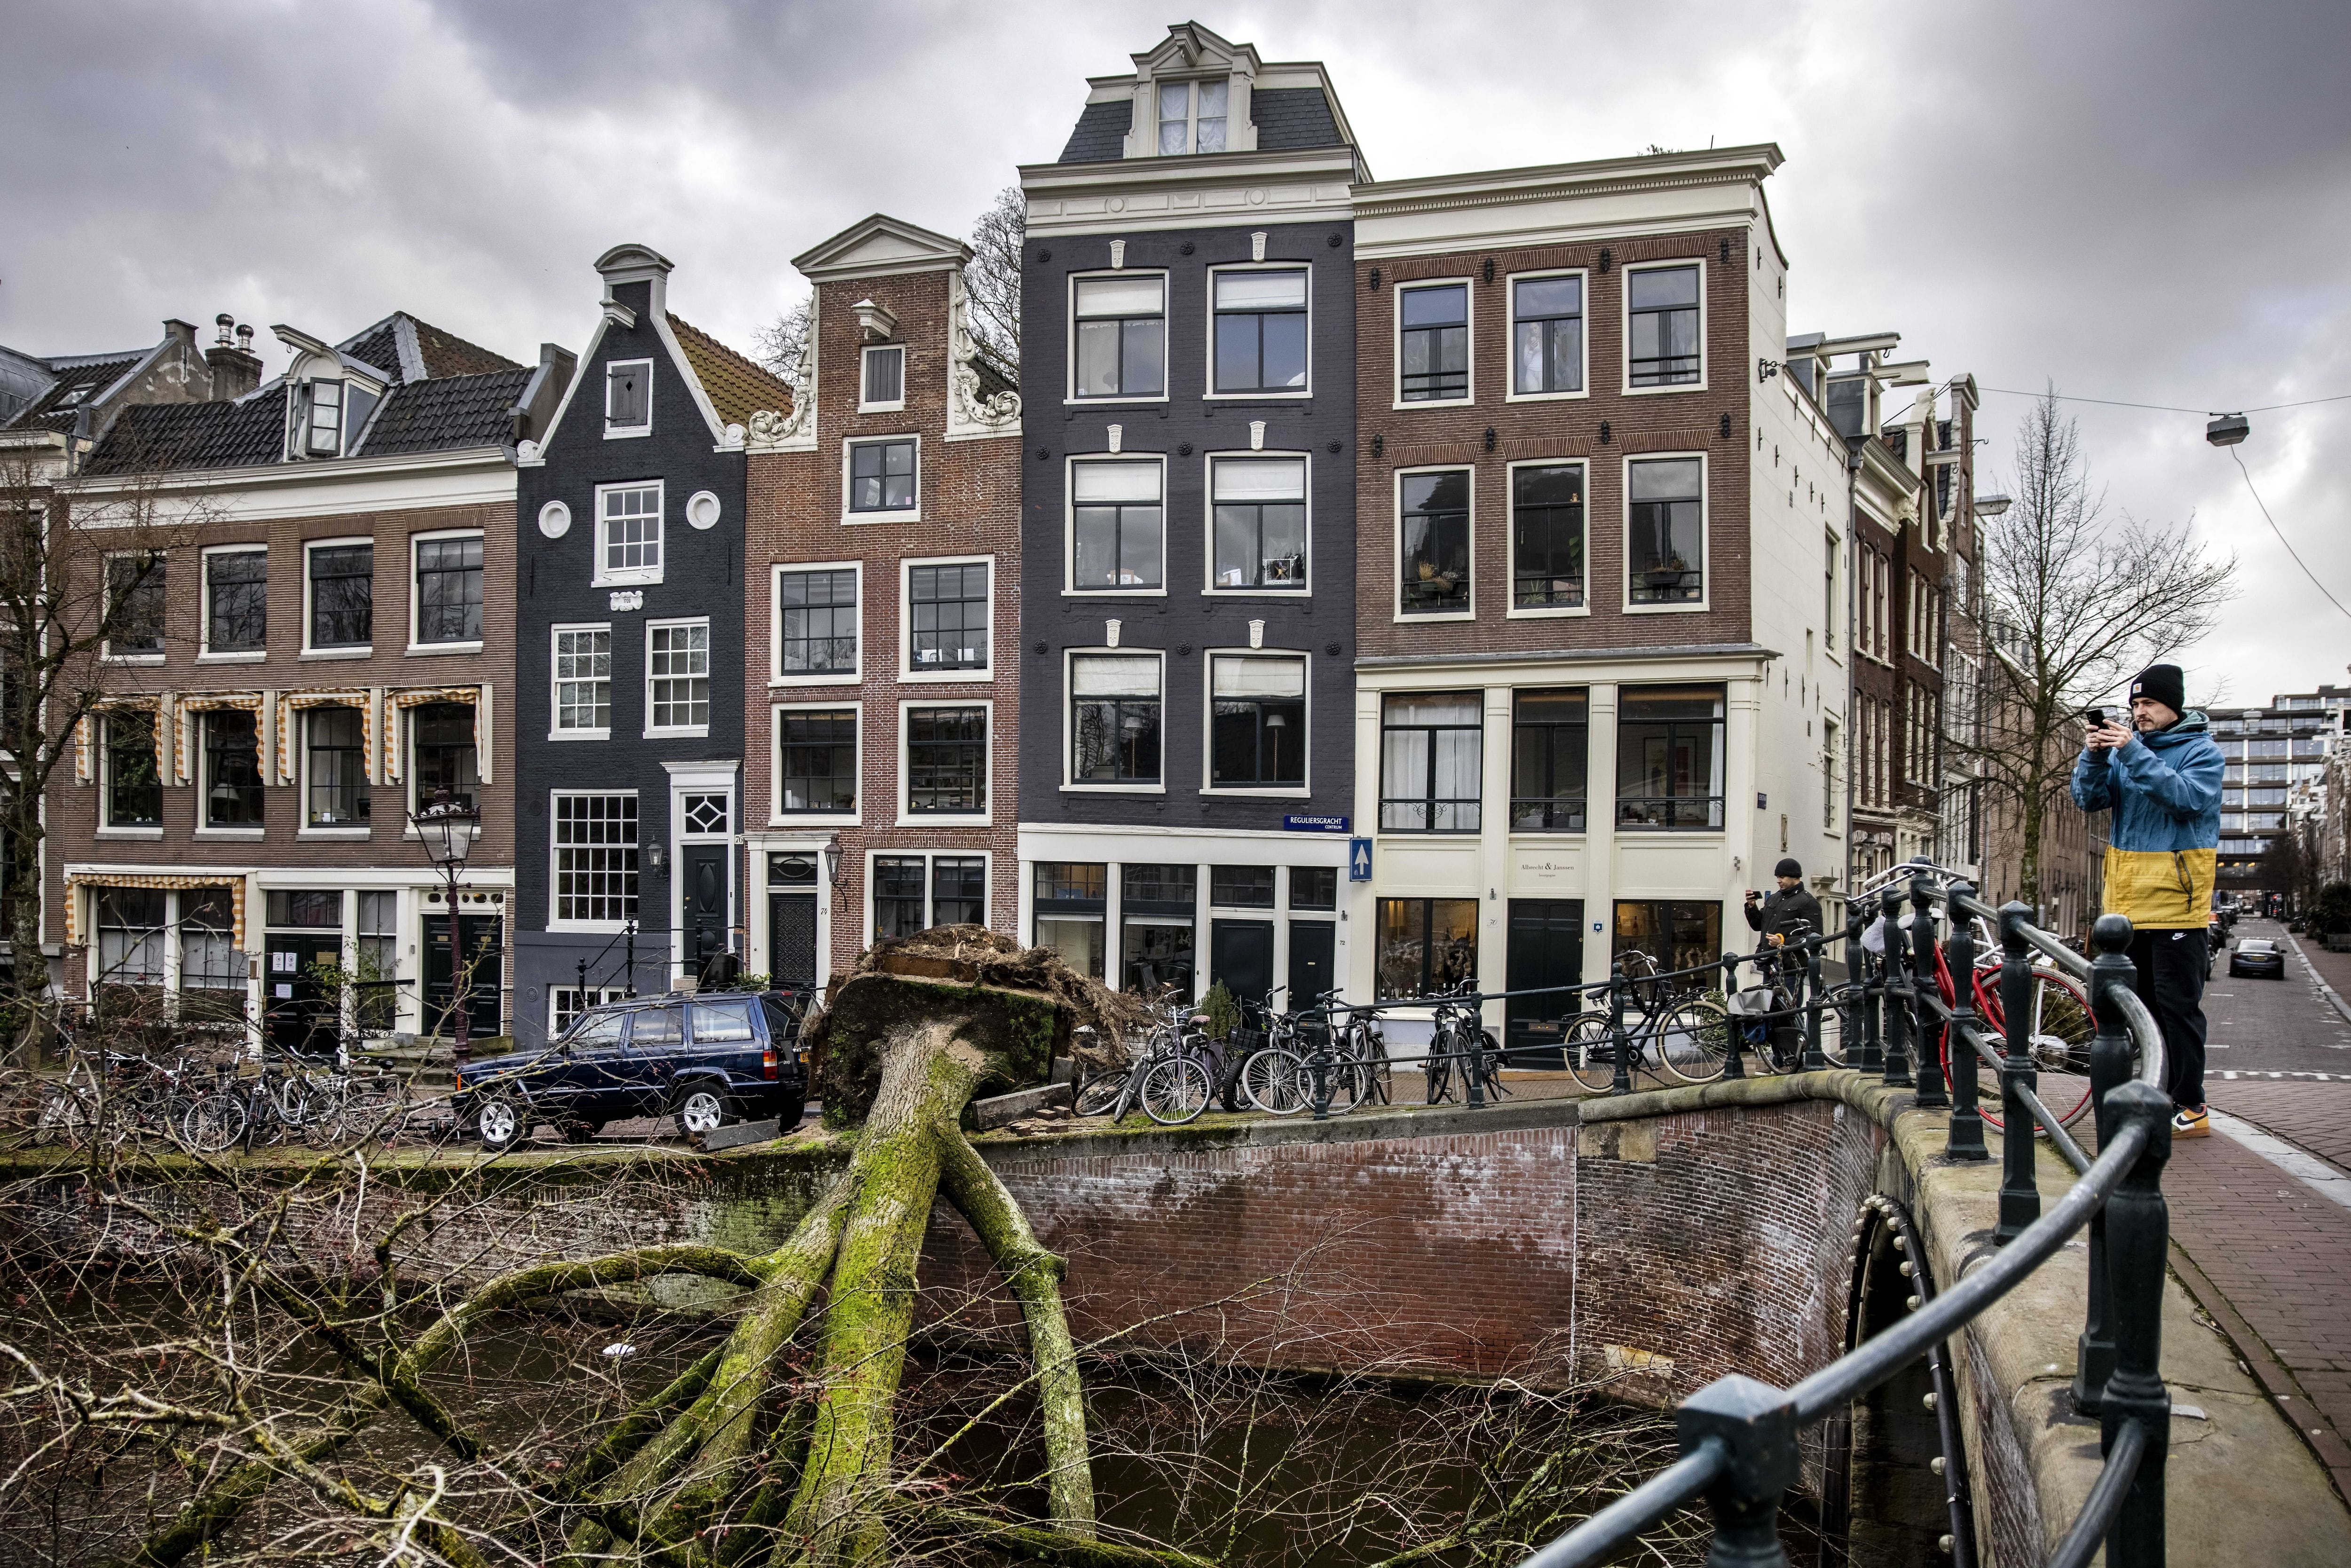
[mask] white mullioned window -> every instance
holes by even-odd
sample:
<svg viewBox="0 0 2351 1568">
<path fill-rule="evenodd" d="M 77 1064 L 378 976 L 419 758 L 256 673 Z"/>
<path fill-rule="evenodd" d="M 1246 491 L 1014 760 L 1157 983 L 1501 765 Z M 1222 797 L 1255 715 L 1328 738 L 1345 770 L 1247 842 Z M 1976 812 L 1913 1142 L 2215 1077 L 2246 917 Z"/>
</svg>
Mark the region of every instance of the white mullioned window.
<svg viewBox="0 0 2351 1568">
<path fill-rule="evenodd" d="M 638 797 L 632 792 L 597 794 L 557 791 L 553 797 L 554 925 L 617 925 L 637 917 L 638 910 Z"/>
<path fill-rule="evenodd" d="M 571 737 L 602 737 L 609 734 L 611 717 L 611 630 L 608 625 L 556 627 L 552 632 L 553 734 Z"/>
<path fill-rule="evenodd" d="M 709 721 L 710 692 L 709 622 L 704 621 L 652 623 L 647 627 L 647 733 L 705 731 Z"/>
<path fill-rule="evenodd" d="M 607 485 L 598 488 L 598 550 L 595 583 L 660 582 L 663 576 L 664 507 L 662 482 Z"/>
</svg>

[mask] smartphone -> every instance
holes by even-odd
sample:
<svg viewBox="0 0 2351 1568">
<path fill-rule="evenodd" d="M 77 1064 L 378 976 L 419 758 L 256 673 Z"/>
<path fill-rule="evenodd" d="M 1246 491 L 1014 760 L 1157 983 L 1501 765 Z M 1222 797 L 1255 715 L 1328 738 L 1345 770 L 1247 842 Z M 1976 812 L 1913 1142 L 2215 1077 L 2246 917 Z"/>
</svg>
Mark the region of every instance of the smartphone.
<svg viewBox="0 0 2351 1568">
<path fill-rule="evenodd" d="M 2094 706 L 2083 710 L 2083 716 L 2085 722 L 2093 727 L 2103 727 L 2106 722 L 2105 710 L 2100 706 Z"/>
</svg>

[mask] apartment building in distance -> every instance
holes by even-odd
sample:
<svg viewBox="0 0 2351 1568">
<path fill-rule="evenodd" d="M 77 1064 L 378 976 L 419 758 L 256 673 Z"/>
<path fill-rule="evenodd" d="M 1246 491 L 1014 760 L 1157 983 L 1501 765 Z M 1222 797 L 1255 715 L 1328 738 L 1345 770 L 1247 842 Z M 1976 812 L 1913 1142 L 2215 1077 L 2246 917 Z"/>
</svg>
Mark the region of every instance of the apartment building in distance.
<svg viewBox="0 0 2351 1568">
<path fill-rule="evenodd" d="M 814 983 L 848 967 L 871 940 L 956 923 L 1016 929 L 1016 790 L 1020 729 L 1020 402 L 1008 371 L 977 346 L 967 327 L 963 269 L 973 253 L 962 241 L 877 214 L 794 258 L 814 290 L 797 400 L 753 414 L 748 445 L 744 811 L 749 889 L 747 967 L 781 983 Z"/>
<path fill-rule="evenodd" d="M 2323 685 L 2313 692 L 2276 695 L 2263 706 L 2210 710 L 2210 730 L 2225 758 L 2217 885 L 2221 892 L 2295 894 L 2268 858 L 2276 845 L 2310 821 L 2320 826 L 2303 833 L 2304 852 L 2314 852 L 2323 875 L 2328 860 L 2323 826 L 2340 806 L 2328 799 L 2328 758 L 2346 732 L 2346 711 L 2351 711 L 2351 689 Z"/>
<path fill-rule="evenodd" d="M 789 406 L 788 386 L 669 310 L 670 260 L 643 245 L 619 245 L 596 260 L 602 287 L 596 327 L 548 428 L 519 454 L 516 720 L 530 736 L 515 775 L 517 1041 L 530 1045 L 592 1003 L 627 993 L 669 990 L 722 954 L 741 952 L 746 897 L 740 847 L 745 659 L 743 567 L 747 425 L 756 412 Z"/>
<path fill-rule="evenodd" d="M 159 991 L 182 1019 L 252 1019 L 286 1045 L 333 1026 L 339 1001 L 364 1035 L 419 1032 L 450 1011 L 454 967 L 444 886 L 407 818 L 444 787 L 484 817 L 458 911 L 474 968 L 468 1027 L 478 1036 L 505 1032 L 503 932 L 512 879 L 515 445 L 542 428 L 570 371 L 569 356 L 549 345 L 536 366 L 517 362 L 402 313 L 337 341 L 277 326 L 292 360 L 284 374 L 238 397 L 128 407 L 83 461 L 74 500 L 101 528 L 110 505 L 133 491 L 183 539 L 140 571 L 124 557 L 105 563 L 138 612 L 103 653 L 110 696 L 85 726 L 75 779 L 51 800 L 53 926 L 67 946 L 68 988 Z M 316 967 L 321 959 L 389 984 L 359 998 L 326 996 Z"/>
<path fill-rule="evenodd" d="M 1840 727 L 1847 709 L 1845 445 L 1818 405 L 1781 377 L 1788 269 L 1763 192 L 1781 153 L 1758 145 L 1362 184 L 1353 192 L 1358 384 L 1356 811 L 1372 839 L 1370 930 L 1351 954 L 1350 994 L 1407 1001 L 1465 982 L 1489 992 L 1604 979 L 1614 956 L 1636 948 L 1677 967 L 1752 945 L 1739 909 L 1784 854 L 1799 859 L 1834 920 L 1846 873 Z M 1509 1046 L 1537 1050 L 1558 1038 L 1561 999 L 1541 997 L 1494 1009 Z"/>
<path fill-rule="evenodd" d="M 1303 1002 L 1338 983 L 1361 920 L 1348 896 L 1348 829 L 1353 825 L 1357 303 L 1351 190 L 1368 175 L 1333 87 L 1321 64 L 1264 62 L 1254 48 L 1186 23 L 1132 58 L 1132 70 L 1090 80 L 1086 106 L 1058 160 L 1021 168 L 1028 205 L 1023 296 L 1023 434 L 1019 780 L 1019 932 L 1116 987 L 1200 996 L 1217 978 L 1251 1000 L 1279 987 Z"/>
</svg>

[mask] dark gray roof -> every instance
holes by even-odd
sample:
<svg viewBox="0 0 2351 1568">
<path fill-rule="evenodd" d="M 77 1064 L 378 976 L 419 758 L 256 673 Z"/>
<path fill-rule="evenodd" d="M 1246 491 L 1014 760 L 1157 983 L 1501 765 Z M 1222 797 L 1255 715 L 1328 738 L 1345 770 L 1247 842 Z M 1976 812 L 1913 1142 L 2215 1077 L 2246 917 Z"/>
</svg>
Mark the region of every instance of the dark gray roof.
<svg viewBox="0 0 2351 1568">
<path fill-rule="evenodd" d="M 1250 94 L 1251 119 L 1259 132 L 1258 146 L 1264 151 L 1303 149 L 1342 145 L 1342 140 L 1326 96 L 1321 88 L 1262 89 Z"/>
<path fill-rule="evenodd" d="M 140 362 L 153 350 L 142 349 L 116 355 L 68 357 L 45 361 L 57 380 L 0 428 L 42 429 L 66 433 L 73 428 L 77 409 Z"/>
<path fill-rule="evenodd" d="M 1087 104 L 1058 162 L 1078 163 L 1117 160 L 1123 156 L 1125 138 L 1132 122 L 1133 108 L 1131 99 Z"/>
<path fill-rule="evenodd" d="M 284 449 L 285 391 L 280 383 L 239 401 L 167 404 L 137 404 L 128 407 L 88 458 L 84 471 L 93 475 L 173 469 L 223 468 L 265 465 L 280 461 Z"/>
<path fill-rule="evenodd" d="M 516 362 L 402 312 L 396 312 L 337 346 L 340 351 L 387 372 L 395 383 L 417 378 L 410 373 L 413 361 L 421 361 L 423 377 L 438 378 L 470 375 L 517 368 Z M 402 336 L 407 336 L 413 354 L 402 352 Z"/>
<path fill-rule="evenodd" d="M 449 376 L 409 383 L 394 389 L 367 431 L 358 455 L 375 456 L 504 444 L 513 437 L 508 412 L 519 399 L 534 371 L 518 368 L 477 374 Z"/>
</svg>

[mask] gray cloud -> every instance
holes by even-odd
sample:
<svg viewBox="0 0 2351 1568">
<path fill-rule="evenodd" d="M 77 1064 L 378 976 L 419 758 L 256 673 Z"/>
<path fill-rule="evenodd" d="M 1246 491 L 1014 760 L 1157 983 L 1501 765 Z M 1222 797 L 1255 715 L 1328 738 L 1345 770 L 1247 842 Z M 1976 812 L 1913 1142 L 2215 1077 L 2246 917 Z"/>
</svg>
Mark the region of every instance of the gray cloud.
<svg viewBox="0 0 2351 1568">
<path fill-rule="evenodd" d="M 680 311 L 739 344 L 799 291 L 789 256 L 873 209 L 960 230 L 1021 163 L 1056 155 L 1092 75 L 1116 71 L 1170 19 L 1156 7 L 946 5 L 395 3 L 366 7 L 152 4 L 16 9 L 0 68 L 0 341 L 56 352 L 143 343 L 163 315 L 289 321 L 338 336 L 400 307 L 522 359 L 543 339 L 578 343 L 591 314 L 591 257 L 619 239 L 643 239 L 674 258 Z M 2220 408 L 2351 392 L 2351 96 L 2340 91 L 2351 14 L 2336 3 L 1993 5 L 1922 11 L 1857 5 L 1381 4 L 1235 7 L 1200 19 L 1273 57 L 1327 60 L 1375 172 L 1392 176 L 1768 139 L 1790 156 L 1770 190 L 1799 329 L 1895 329 L 1943 376 L 1971 370 L 1984 384 Z M 2082 405 L 2075 408 L 2116 510 L 2179 521 L 2240 556 L 2246 593 L 2189 663 L 2244 700 L 2343 676 L 2351 632 L 2278 548 L 2228 457 L 2203 445 L 2198 418 Z M 2351 602 L 2351 482 L 2329 458 L 2351 434 L 2351 403 L 2257 416 L 2244 456 L 2280 524 L 2336 594 Z M 2001 474 L 2022 400 L 1986 396 L 1987 475 Z"/>
</svg>

